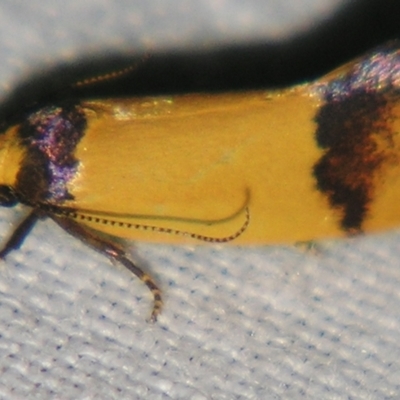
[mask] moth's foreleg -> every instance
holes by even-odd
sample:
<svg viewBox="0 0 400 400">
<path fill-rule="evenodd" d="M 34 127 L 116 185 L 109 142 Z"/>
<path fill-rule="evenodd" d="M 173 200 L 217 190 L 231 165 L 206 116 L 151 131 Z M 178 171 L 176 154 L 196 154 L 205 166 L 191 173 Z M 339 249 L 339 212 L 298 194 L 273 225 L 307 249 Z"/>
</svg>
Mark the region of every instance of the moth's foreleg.
<svg viewBox="0 0 400 400">
<path fill-rule="evenodd" d="M 17 227 L 14 231 L 11 236 L 6 243 L 2 250 L 0 250 L 0 259 L 4 259 L 11 251 L 16 250 L 20 248 L 25 239 L 33 228 L 36 223 L 39 219 L 43 218 L 43 214 L 37 210 L 33 210 Z"/>
<path fill-rule="evenodd" d="M 153 295 L 154 299 L 154 303 L 150 321 L 156 321 L 157 317 L 161 311 L 163 303 L 161 297 L 161 292 L 151 277 L 145 273 L 130 260 L 121 246 L 97 235 L 92 231 L 86 228 L 72 219 L 49 215 L 57 224 L 70 234 L 87 244 L 95 250 L 106 256 L 110 259 L 121 263 L 141 280 L 145 283 Z"/>
</svg>

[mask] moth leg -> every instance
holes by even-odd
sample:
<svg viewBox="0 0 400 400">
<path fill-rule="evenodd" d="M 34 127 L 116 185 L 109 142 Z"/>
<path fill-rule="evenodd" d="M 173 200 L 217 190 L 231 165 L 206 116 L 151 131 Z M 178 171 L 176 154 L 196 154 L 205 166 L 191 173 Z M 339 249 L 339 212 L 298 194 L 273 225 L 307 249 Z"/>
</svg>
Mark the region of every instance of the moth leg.
<svg viewBox="0 0 400 400">
<path fill-rule="evenodd" d="M 59 217 L 53 215 L 49 215 L 60 227 L 73 236 L 79 239 L 92 248 L 112 260 L 116 260 L 123 265 L 135 275 L 143 282 L 144 282 L 151 292 L 154 298 L 153 308 L 150 320 L 154 323 L 157 319 L 157 316 L 160 314 L 163 304 L 160 290 L 151 277 L 145 273 L 130 260 L 122 247 L 115 243 L 98 236 L 93 232 L 71 219 Z"/>
<path fill-rule="evenodd" d="M 43 214 L 39 211 L 33 210 L 20 224 L 14 231 L 4 246 L 2 250 L 0 250 L 0 259 L 4 259 L 11 251 L 16 250 L 20 248 L 25 239 L 31 231 L 36 223 L 39 219 L 43 218 Z"/>
</svg>

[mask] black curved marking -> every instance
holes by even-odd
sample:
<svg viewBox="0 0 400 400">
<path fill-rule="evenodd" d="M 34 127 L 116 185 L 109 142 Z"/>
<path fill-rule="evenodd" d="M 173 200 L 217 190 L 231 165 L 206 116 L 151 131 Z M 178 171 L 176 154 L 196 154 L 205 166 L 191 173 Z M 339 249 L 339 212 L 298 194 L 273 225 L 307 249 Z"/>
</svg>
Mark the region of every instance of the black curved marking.
<svg viewBox="0 0 400 400">
<path fill-rule="evenodd" d="M 340 211 L 341 217 L 340 223 L 342 229 L 350 233 L 361 231 L 374 197 L 379 174 L 387 163 L 393 162 L 396 155 L 393 146 L 395 133 L 392 128 L 393 107 L 400 99 L 400 53 L 398 46 L 378 51 L 356 64 L 352 70 L 345 76 L 317 88 L 325 101 L 315 118 L 317 124 L 316 139 L 318 146 L 324 149 L 324 154 L 314 166 L 313 172 L 317 182 L 317 189 L 327 196 L 330 206 Z"/>
<path fill-rule="evenodd" d="M 20 145 L 27 150 L 17 177 L 15 191 L 21 197 L 21 201 L 34 205 L 40 202 L 50 202 L 58 205 L 65 200 L 72 199 L 72 195 L 68 192 L 67 185 L 77 172 L 78 162 L 74 155 L 76 147 L 83 135 L 86 127 L 86 119 L 83 111 L 78 105 L 66 105 L 62 106 L 51 106 L 45 107 L 31 114 L 21 125 L 19 129 Z"/>
<path fill-rule="evenodd" d="M 343 101 L 329 103 L 322 107 L 316 118 L 318 124 L 317 139 L 319 146 L 326 149 L 323 156 L 314 167 L 314 175 L 317 180 L 317 188 L 328 197 L 331 206 L 342 211 L 341 228 L 347 231 L 360 231 L 369 206 L 373 199 L 375 187 L 375 176 L 389 155 L 379 148 L 377 136 L 384 137 L 390 147 L 390 138 L 393 133 L 387 123 L 390 114 L 387 100 L 382 95 L 364 93 L 360 92 Z"/>
</svg>

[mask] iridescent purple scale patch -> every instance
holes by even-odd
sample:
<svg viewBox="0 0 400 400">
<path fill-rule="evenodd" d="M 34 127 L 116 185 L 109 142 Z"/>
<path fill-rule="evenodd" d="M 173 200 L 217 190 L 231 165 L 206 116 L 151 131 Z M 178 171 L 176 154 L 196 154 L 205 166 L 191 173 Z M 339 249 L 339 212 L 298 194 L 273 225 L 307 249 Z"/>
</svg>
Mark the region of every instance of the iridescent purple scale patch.
<svg viewBox="0 0 400 400">
<path fill-rule="evenodd" d="M 399 43 L 396 42 L 379 49 L 362 59 L 352 67 L 351 71 L 344 73 L 342 76 L 327 83 L 316 83 L 311 90 L 323 97 L 327 101 L 340 101 L 351 96 L 360 91 L 367 93 L 380 92 L 396 87 L 400 90 L 400 54 Z"/>
<path fill-rule="evenodd" d="M 67 106 L 51 106 L 45 107 L 31 114 L 20 128 L 21 143 L 26 149 L 25 159 L 17 178 L 17 185 L 20 192 L 30 191 L 29 198 L 35 197 L 35 201 L 43 201 L 57 204 L 72 197 L 67 188 L 69 182 L 73 179 L 77 172 L 78 162 L 74 155 L 75 148 L 84 134 L 86 123 L 84 112 L 79 106 L 73 105 Z M 32 190 L 37 195 L 32 197 Z M 36 181 L 30 184 L 28 180 Z"/>
</svg>

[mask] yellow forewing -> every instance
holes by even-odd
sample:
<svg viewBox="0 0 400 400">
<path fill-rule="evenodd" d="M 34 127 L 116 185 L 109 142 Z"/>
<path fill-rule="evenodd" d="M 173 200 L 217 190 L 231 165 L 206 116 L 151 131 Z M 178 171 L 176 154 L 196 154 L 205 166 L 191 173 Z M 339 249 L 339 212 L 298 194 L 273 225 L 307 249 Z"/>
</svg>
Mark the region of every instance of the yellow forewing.
<svg viewBox="0 0 400 400">
<path fill-rule="evenodd" d="M 218 237 L 230 235 L 240 228 L 244 221 L 243 207 L 248 206 L 251 220 L 250 226 L 234 243 L 247 243 L 290 242 L 340 234 L 337 212 L 327 207 L 327 200 L 317 191 L 311 171 L 321 152 L 316 146 L 314 137 L 315 125 L 313 118 L 320 103 L 319 97 L 309 95 L 303 87 L 272 95 L 264 92 L 205 96 L 199 95 L 133 100 L 92 101 L 83 104 L 89 121 L 85 136 L 80 143 L 76 154 L 81 163 L 80 172 L 70 189 L 76 200 L 70 204 L 78 209 L 96 210 L 166 218 L 161 220 L 142 218 L 135 220 L 140 223 L 172 228 Z M 178 236 L 147 232 L 94 223 L 92 227 L 117 236 L 139 239 L 174 242 L 184 240 Z M 189 220 L 178 222 L 174 217 Z M 215 221 L 209 225 L 202 221 Z"/>
</svg>

